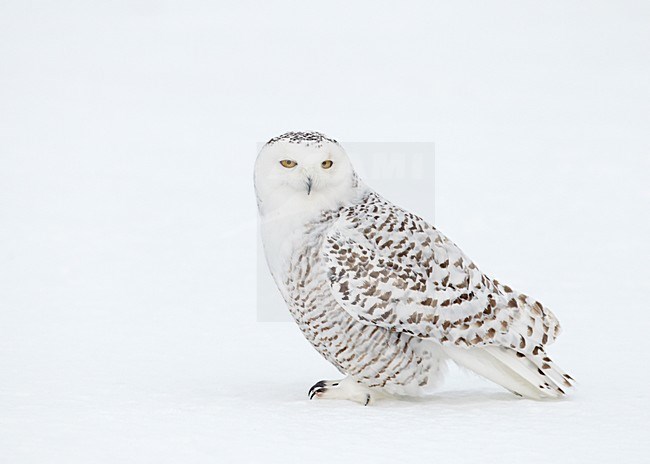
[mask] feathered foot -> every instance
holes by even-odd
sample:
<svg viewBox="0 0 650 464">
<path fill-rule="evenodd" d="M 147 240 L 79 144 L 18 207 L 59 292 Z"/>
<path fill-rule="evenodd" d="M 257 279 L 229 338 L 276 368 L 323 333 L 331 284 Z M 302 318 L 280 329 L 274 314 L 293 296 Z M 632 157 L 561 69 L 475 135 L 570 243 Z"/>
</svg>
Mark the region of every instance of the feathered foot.
<svg viewBox="0 0 650 464">
<path fill-rule="evenodd" d="M 310 399 L 318 398 L 319 399 L 342 399 L 354 401 L 365 406 L 373 402 L 373 396 L 371 390 L 350 377 L 346 377 L 345 379 L 328 381 L 329 380 L 322 380 L 313 385 L 310 389 L 308 395 Z"/>
</svg>

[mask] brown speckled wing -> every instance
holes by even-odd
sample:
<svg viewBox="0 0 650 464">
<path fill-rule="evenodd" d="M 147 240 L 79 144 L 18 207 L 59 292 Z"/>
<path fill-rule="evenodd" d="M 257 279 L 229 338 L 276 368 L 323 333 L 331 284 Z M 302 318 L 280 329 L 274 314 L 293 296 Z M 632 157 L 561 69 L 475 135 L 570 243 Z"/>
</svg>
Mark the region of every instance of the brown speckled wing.
<svg viewBox="0 0 650 464">
<path fill-rule="evenodd" d="M 551 312 L 539 303 L 485 276 L 459 248 L 433 227 L 420 218 L 396 207 L 372 192 L 361 203 L 344 209 L 324 241 L 322 252 L 327 264 L 327 274 L 335 300 L 352 316 L 363 323 L 377 326 L 423 338 L 432 338 L 443 344 L 451 344 L 463 347 L 493 345 L 509 347 L 525 353 L 530 353 L 551 342 L 559 332 L 559 324 Z"/>
</svg>

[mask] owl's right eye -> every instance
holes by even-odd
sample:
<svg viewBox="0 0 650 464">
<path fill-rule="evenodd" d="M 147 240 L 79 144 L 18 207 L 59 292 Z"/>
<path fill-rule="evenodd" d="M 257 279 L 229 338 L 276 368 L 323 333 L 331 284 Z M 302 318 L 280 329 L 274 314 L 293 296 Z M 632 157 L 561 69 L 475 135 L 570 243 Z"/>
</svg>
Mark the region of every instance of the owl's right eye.
<svg viewBox="0 0 650 464">
<path fill-rule="evenodd" d="M 296 166 L 297 164 L 295 161 L 286 159 L 285 160 L 281 160 L 280 163 L 283 167 L 288 168 L 292 168 Z"/>
</svg>

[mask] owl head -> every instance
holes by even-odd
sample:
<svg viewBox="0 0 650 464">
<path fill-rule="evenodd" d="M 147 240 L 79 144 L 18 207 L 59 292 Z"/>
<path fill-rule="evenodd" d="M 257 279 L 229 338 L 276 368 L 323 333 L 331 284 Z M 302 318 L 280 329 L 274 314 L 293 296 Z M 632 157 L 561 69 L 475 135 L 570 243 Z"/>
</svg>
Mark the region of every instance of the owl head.
<svg viewBox="0 0 650 464">
<path fill-rule="evenodd" d="M 279 209 L 308 209 L 319 210 L 335 208 L 339 204 L 344 203 L 354 197 L 359 182 L 347 155 L 337 141 L 317 132 L 289 132 L 272 139 L 264 145 L 257 158 L 255 166 L 255 184 L 258 200 L 258 206 L 262 214 Z"/>
</svg>

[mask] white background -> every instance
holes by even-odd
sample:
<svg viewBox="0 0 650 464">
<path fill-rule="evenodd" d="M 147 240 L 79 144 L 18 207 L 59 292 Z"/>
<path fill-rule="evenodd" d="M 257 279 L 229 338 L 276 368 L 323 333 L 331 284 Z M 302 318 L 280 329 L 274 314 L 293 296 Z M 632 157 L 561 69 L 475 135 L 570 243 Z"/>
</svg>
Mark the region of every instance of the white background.
<svg viewBox="0 0 650 464">
<path fill-rule="evenodd" d="M 648 332 L 650 165 L 650 5 L 646 2 L 511 1 L 471 2 L 278 2 L 148 1 L 47 2 L 3 0 L 0 4 L 0 461 L 9 463 L 170 462 L 414 462 L 645 462 L 648 451 Z M 427 401 L 392 401 L 365 408 L 349 402 L 306 401 L 306 390 L 317 380 L 336 377 L 335 370 L 315 353 L 291 323 L 256 323 L 256 215 L 251 176 L 257 143 L 287 130 L 318 129 L 338 139 L 359 142 L 436 142 L 436 225 L 465 250 L 486 273 L 536 297 L 555 310 L 565 329 L 551 355 L 580 381 L 576 394 L 561 403 L 519 400 L 474 376 L 455 371 L 440 394 Z"/>
</svg>

